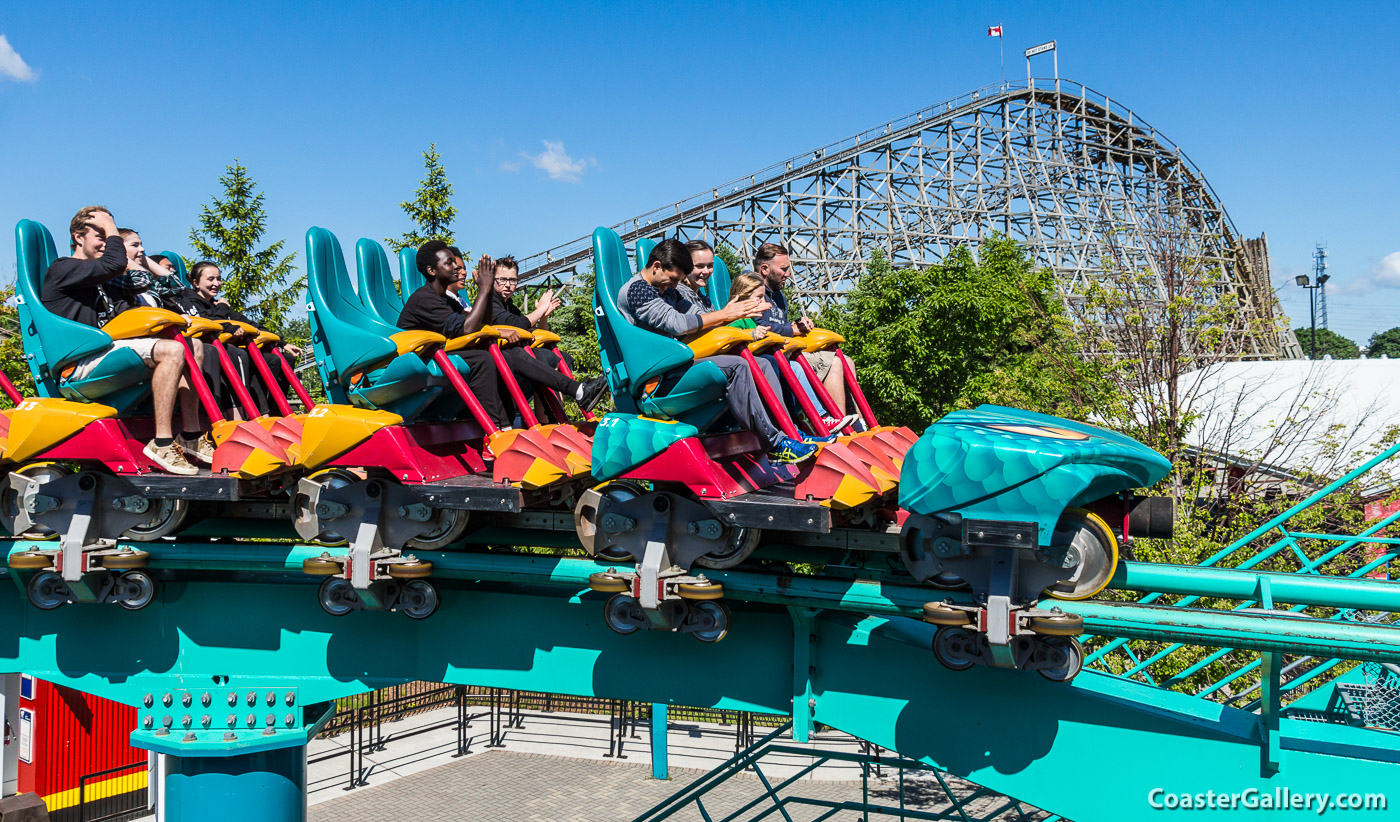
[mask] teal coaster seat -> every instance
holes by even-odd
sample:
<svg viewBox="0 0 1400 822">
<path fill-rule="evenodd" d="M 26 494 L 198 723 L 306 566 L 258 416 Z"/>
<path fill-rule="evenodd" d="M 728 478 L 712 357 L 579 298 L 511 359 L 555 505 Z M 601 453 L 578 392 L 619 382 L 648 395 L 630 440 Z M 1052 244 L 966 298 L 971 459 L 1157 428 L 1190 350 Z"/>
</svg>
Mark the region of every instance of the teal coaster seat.
<svg viewBox="0 0 1400 822">
<path fill-rule="evenodd" d="M 364 308 L 384 323 L 396 327 L 404 306 L 404 299 L 395 283 L 386 252 L 377 241 L 362 237 L 356 244 L 357 275 L 359 284 L 358 299 Z M 465 403 L 457 393 L 444 387 L 437 399 L 424 407 L 420 414 L 420 419 L 438 421 L 458 419 L 465 413 Z M 457 354 L 449 354 L 449 359 L 465 379 L 471 373 L 470 365 Z M 416 248 L 406 257 L 413 265 L 411 276 L 418 278 L 419 286 L 404 289 L 404 295 L 409 294 L 426 281 L 416 269 Z M 427 367 L 435 379 L 444 377 L 437 362 L 428 362 Z M 401 265 L 410 249 L 404 249 L 399 258 Z M 413 282 L 408 278 L 404 284 Z"/>
<path fill-rule="evenodd" d="M 106 351 L 113 347 L 113 339 L 101 329 L 61 317 L 48 310 L 41 300 L 43 277 L 57 256 L 52 236 L 41 223 L 22 219 L 16 226 L 17 275 L 16 279 L 17 301 L 23 347 L 39 396 L 60 397 L 80 402 L 99 402 L 114 408 L 121 414 L 131 412 L 149 395 L 151 371 L 133 350 L 119 349 L 83 380 L 63 377 L 65 371 L 86 357 Z"/>
<path fill-rule="evenodd" d="M 378 242 L 367 238 L 360 238 L 356 244 L 356 252 L 358 283 L 358 295 L 361 302 L 383 321 L 392 325 L 396 324 L 404 306 L 404 297 L 396 287 L 385 250 Z"/>
<path fill-rule="evenodd" d="M 411 352 L 400 354 L 392 337 L 401 330 L 381 319 L 363 305 L 351 286 L 339 240 L 325 228 L 313 227 L 307 233 L 309 320 L 317 366 L 330 399 L 337 403 L 392 412 L 412 422 L 441 395 L 446 380 L 420 356 Z"/>
<path fill-rule="evenodd" d="M 718 310 L 723 308 L 727 305 L 732 284 L 732 278 L 726 264 L 718 255 L 714 257 L 714 268 L 705 288 L 705 295 L 710 301 L 714 309 Z"/>
<path fill-rule="evenodd" d="M 691 349 L 680 341 L 634 326 L 625 318 L 617 304 L 617 293 L 633 272 L 622 239 L 610 229 L 600 227 L 593 233 L 593 253 L 596 277 L 594 311 L 604 372 L 618 411 L 683 422 L 703 431 L 728 409 L 725 400 L 727 382 L 722 371 L 711 362 L 695 362 Z"/>
</svg>

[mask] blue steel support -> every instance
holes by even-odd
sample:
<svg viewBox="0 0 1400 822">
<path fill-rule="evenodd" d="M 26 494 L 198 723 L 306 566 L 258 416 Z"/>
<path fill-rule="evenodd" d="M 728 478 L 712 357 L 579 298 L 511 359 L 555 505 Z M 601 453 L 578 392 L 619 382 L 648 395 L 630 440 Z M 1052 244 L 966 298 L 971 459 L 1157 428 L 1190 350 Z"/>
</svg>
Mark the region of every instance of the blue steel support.
<svg viewBox="0 0 1400 822">
<path fill-rule="evenodd" d="M 666 703 L 651 703 L 651 746 L 652 774 L 653 778 L 662 780 L 669 779 L 668 746 L 667 742 L 668 722 L 668 707 Z"/>
<path fill-rule="evenodd" d="M 203 822 L 303 822 L 307 818 L 305 745 L 229 756 L 169 757 L 164 786 L 165 819 L 170 820 L 199 820 Z"/>
</svg>

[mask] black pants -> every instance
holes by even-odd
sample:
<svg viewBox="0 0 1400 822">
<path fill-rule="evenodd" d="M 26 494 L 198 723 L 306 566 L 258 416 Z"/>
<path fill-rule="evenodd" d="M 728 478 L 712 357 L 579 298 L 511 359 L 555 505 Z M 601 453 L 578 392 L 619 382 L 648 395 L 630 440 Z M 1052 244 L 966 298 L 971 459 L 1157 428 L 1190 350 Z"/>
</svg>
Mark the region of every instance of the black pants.
<svg viewBox="0 0 1400 822">
<path fill-rule="evenodd" d="M 535 357 L 523 347 L 504 348 L 503 353 L 507 364 L 520 382 L 523 391 L 528 398 L 535 386 L 542 386 L 559 391 L 567 398 L 574 398 L 578 388 L 578 383 L 562 374 L 557 368 L 558 356 L 545 349 L 535 350 Z"/>
<path fill-rule="evenodd" d="M 460 356 L 471 367 L 466 377 L 467 384 L 490 418 L 499 426 L 509 425 L 509 418 L 503 405 L 498 385 L 499 375 L 495 364 L 488 351 L 477 349 L 468 349 L 454 352 L 453 356 Z"/>
</svg>

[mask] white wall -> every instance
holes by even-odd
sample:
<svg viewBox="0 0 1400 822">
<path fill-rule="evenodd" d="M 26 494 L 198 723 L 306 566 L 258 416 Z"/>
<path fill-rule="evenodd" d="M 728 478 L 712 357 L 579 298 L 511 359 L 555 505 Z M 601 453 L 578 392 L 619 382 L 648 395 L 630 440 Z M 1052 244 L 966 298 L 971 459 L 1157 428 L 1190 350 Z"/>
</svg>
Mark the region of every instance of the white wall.
<svg viewBox="0 0 1400 822">
<path fill-rule="evenodd" d="M 8 796 L 17 792 L 18 757 L 18 738 L 19 674 L 0 674 L 0 713 L 3 717 L 3 727 L 11 737 L 7 738 L 8 744 L 3 745 L 0 761 L 0 796 Z"/>
</svg>

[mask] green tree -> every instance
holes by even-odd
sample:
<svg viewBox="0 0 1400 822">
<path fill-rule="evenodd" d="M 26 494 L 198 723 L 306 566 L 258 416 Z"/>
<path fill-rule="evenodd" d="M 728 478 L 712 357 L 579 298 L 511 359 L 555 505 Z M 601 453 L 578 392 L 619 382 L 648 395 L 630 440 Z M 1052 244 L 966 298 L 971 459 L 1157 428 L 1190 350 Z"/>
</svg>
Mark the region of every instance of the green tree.
<svg viewBox="0 0 1400 822">
<path fill-rule="evenodd" d="M 844 350 L 855 362 L 863 388 L 878 417 L 920 430 L 951 409 L 992 400 L 1059 414 L 1101 406 L 1110 393 L 1090 365 L 1075 360 L 1050 271 L 1036 268 L 1016 242 L 996 235 L 981 244 L 979 261 L 966 247 L 955 249 L 943 263 L 922 269 L 896 269 L 877 251 L 848 300 L 823 311 L 817 323 L 845 336 Z"/>
<path fill-rule="evenodd" d="M 1383 355 L 1393 359 L 1400 358 L 1400 326 L 1384 331 L 1373 334 L 1369 341 L 1366 352 L 1367 357 L 1379 357 Z"/>
<path fill-rule="evenodd" d="M 1315 358 L 1320 359 L 1328 354 L 1334 359 L 1358 359 L 1361 353 L 1358 345 L 1351 340 L 1325 328 L 1317 328 Z M 1311 328 L 1297 328 L 1294 332 L 1305 355 L 1314 357 Z"/>
<path fill-rule="evenodd" d="M 414 199 L 399 204 L 414 224 L 414 228 L 397 239 L 387 237 L 385 241 L 396 253 L 406 247 L 417 247 L 432 239 L 442 240 L 450 245 L 455 243 L 451 227 L 458 210 L 450 203 L 453 187 L 447 176 L 433 142 L 423 156 L 425 164 L 425 177 L 421 180 Z M 464 260 L 470 260 L 470 254 L 464 252 Z"/>
<path fill-rule="evenodd" d="M 315 357 L 312 353 L 311 331 L 308 317 L 298 316 L 286 320 L 281 336 L 285 342 L 296 345 L 306 350 L 305 357 Z M 311 367 L 298 372 L 298 377 L 315 403 L 319 405 L 328 401 L 320 375 L 319 369 Z M 303 364 L 309 360 L 302 360 Z M 298 364 L 293 362 L 294 367 Z"/>
<path fill-rule="evenodd" d="M 284 241 L 280 240 L 261 250 L 255 248 L 265 231 L 267 218 L 263 195 L 243 165 L 236 159 L 219 178 L 224 197 L 215 196 L 209 205 L 202 206 L 197 226 L 191 229 L 189 238 L 198 258 L 211 260 L 219 266 L 223 279 L 221 294 L 233 307 L 251 316 L 256 322 L 278 333 L 283 329 L 288 311 L 305 288 L 305 275 L 294 277 L 295 252 L 282 256 Z"/>
</svg>

